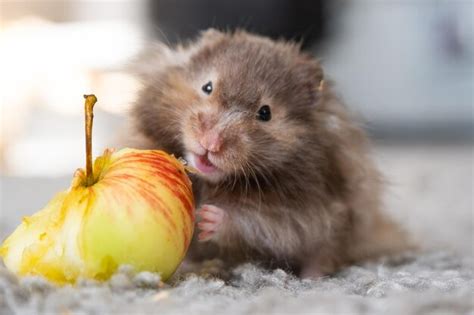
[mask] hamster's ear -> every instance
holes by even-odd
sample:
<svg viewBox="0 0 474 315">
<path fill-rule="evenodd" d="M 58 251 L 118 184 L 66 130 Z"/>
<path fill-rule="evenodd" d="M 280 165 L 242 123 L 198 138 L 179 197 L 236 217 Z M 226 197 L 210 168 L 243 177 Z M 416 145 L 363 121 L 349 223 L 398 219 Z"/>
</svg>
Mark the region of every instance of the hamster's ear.
<svg viewBox="0 0 474 315">
<path fill-rule="evenodd" d="M 295 73 L 295 77 L 298 81 L 298 85 L 305 88 L 309 103 L 313 104 L 317 104 L 323 92 L 325 85 L 323 69 L 318 61 L 308 54 L 301 54 L 297 59 L 293 69 L 294 69 Z"/>
<path fill-rule="evenodd" d="M 206 30 L 201 32 L 199 42 L 203 45 L 211 44 L 218 41 L 222 39 L 226 36 L 226 34 L 216 29 L 212 28 Z"/>
<path fill-rule="evenodd" d="M 129 62 L 126 68 L 128 72 L 142 80 L 146 80 L 150 79 L 167 68 L 181 64 L 187 59 L 183 53 L 169 47 L 163 43 L 159 42 L 155 42 L 149 44 Z"/>
<path fill-rule="evenodd" d="M 172 48 L 161 42 L 155 42 L 148 45 L 134 58 L 129 62 L 126 70 L 132 74 L 143 80 L 147 80 L 152 78 L 165 69 L 169 67 L 178 66 L 182 66 L 188 62 L 191 56 L 204 47 L 212 44 L 226 37 L 226 34 L 215 29 L 212 28 L 202 32 L 196 41 L 179 44 Z"/>
<path fill-rule="evenodd" d="M 323 83 L 321 83 L 324 79 L 324 73 L 322 68 L 320 62 L 308 54 L 305 54 L 300 56 L 297 61 L 296 66 L 298 73 L 298 78 L 303 81 L 312 85 L 313 87 L 318 88 Z"/>
</svg>

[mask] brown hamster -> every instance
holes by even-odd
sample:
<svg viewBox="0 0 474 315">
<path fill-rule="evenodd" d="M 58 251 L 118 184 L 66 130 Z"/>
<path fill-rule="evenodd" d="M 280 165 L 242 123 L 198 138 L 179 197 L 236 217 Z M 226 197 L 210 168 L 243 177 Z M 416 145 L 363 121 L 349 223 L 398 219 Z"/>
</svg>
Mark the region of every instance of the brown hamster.
<svg viewBox="0 0 474 315">
<path fill-rule="evenodd" d="M 197 224 L 200 242 L 191 244 L 190 259 L 219 257 L 230 264 L 252 261 L 272 267 L 279 267 L 290 270 L 303 277 L 316 277 L 331 273 L 348 264 L 400 251 L 407 245 L 404 234 L 381 213 L 381 183 L 380 176 L 369 155 L 369 146 L 366 135 L 324 81 L 321 65 L 308 54 L 301 52 L 297 44 L 272 40 L 240 31 L 225 34 L 211 29 L 191 44 L 171 48 L 159 43 L 140 59 L 138 70 L 144 85 L 132 113 L 134 127 L 149 143 L 148 147 L 162 149 L 186 158 L 200 172 L 193 178 L 199 206 L 197 213 L 201 220 Z"/>
</svg>

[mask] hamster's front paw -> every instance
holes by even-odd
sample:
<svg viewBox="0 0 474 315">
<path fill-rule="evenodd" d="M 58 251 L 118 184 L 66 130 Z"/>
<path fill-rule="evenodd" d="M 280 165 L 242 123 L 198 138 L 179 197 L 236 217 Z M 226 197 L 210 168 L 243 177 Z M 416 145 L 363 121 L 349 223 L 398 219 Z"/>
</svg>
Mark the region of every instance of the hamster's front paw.
<svg viewBox="0 0 474 315">
<path fill-rule="evenodd" d="M 224 210 L 218 207 L 211 205 L 203 205 L 197 213 L 198 217 L 200 218 L 200 222 L 197 224 L 200 231 L 197 238 L 201 241 L 208 241 L 215 237 L 217 233 L 221 228 L 226 217 L 226 214 Z"/>
</svg>

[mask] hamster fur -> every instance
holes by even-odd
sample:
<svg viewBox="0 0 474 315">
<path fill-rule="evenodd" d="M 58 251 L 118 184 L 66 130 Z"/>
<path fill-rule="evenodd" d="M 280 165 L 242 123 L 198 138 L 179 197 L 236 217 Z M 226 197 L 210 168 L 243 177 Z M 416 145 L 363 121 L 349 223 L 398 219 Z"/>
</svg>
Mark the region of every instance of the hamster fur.
<svg viewBox="0 0 474 315">
<path fill-rule="evenodd" d="M 405 233 L 381 212 L 382 179 L 370 156 L 370 147 L 366 134 L 325 82 L 321 65 L 310 55 L 301 51 L 296 43 L 272 40 L 240 31 L 229 33 L 210 30 L 203 33 L 195 42 L 175 47 L 157 44 L 138 59 L 136 70 L 144 84 L 132 112 L 132 126 L 145 141 L 146 148 L 161 149 L 187 159 L 190 164 L 201 171 L 192 177 L 196 194 L 199 240 L 192 243 L 188 259 L 219 258 L 230 265 L 249 261 L 289 270 L 302 277 L 317 277 L 333 273 L 346 265 L 400 252 L 409 247 Z"/>
</svg>

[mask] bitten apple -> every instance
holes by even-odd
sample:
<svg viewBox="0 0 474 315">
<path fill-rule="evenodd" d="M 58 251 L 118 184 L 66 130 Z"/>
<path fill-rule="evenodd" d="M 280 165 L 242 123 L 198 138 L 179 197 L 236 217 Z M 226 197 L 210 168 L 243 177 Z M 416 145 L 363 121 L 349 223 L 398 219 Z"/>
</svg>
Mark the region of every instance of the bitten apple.
<svg viewBox="0 0 474 315">
<path fill-rule="evenodd" d="M 168 279 L 180 264 L 187 250 L 192 236 L 194 223 L 194 202 L 191 183 L 181 162 L 161 150 L 147 150 L 123 149 L 115 152 L 109 149 L 92 164 L 91 151 L 92 108 L 96 100 L 94 96 L 86 96 L 86 141 L 87 157 L 86 170 L 80 169 L 75 172 L 70 189 L 56 195 L 44 209 L 29 217 L 25 217 L 19 227 L 8 237 L 0 248 L 0 253 L 8 269 L 20 275 L 41 275 L 57 283 L 74 283 L 78 277 L 92 278 L 101 280 L 106 279 L 122 264 L 133 265 L 137 271 L 145 270 L 160 273 L 164 280 Z"/>
</svg>

